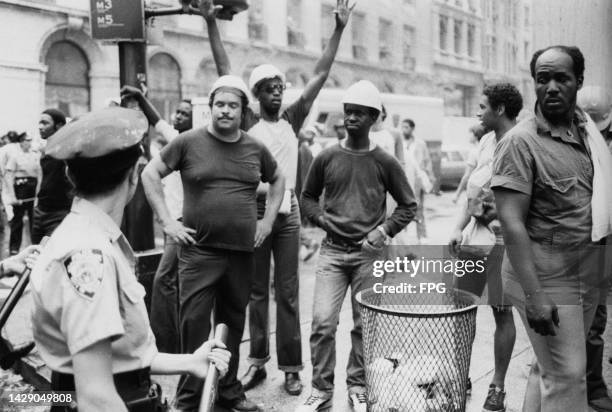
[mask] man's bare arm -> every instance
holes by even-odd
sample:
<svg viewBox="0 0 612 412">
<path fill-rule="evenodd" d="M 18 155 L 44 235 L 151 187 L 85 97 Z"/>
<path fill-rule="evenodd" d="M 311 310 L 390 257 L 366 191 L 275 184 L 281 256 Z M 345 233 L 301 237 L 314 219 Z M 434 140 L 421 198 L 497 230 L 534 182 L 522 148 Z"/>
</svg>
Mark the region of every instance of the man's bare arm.
<svg viewBox="0 0 612 412">
<path fill-rule="evenodd" d="M 162 179 L 173 171 L 158 157 L 154 157 L 144 169 L 141 175 L 144 190 L 147 198 L 163 227 L 164 232 L 178 242 L 184 244 L 192 244 L 196 242 L 191 235 L 195 233 L 195 230 L 185 227 L 179 222 L 172 219 L 166 204 L 163 190 Z"/>
<path fill-rule="evenodd" d="M 337 7 L 335 11 L 336 22 L 336 26 L 334 31 L 321 58 L 317 61 L 314 72 L 314 76 L 307 84 L 304 89 L 302 96 L 305 106 L 306 111 L 309 111 L 314 101 L 327 80 L 333 63 L 337 53 L 341 38 L 355 4 L 350 7 L 348 5 L 348 0 L 337 0 Z"/>
<path fill-rule="evenodd" d="M 269 184 L 267 198 L 267 203 L 265 212 L 263 218 L 257 222 L 257 225 L 255 239 L 255 247 L 259 247 L 270 233 L 274 222 L 277 216 L 284 195 L 285 187 L 285 178 L 280 173 L 278 168 L 277 168 L 273 177 Z"/>
<path fill-rule="evenodd" d="M 206 21 L 209 41 L 219 77 L 220 76 L 231 74 L 231 64 L 228 56 L 223 44 L 216 20 L 216 16 L 223 6 L 214 6 L 212 0 L 202 0 L 199 7 L 202 15 Z"/>
</svg>

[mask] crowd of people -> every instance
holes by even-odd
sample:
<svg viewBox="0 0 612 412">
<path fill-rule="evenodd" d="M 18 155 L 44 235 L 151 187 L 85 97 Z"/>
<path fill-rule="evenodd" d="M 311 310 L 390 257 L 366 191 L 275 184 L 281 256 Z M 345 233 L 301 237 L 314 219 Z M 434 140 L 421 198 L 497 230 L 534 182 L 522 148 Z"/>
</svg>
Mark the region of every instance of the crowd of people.
<svg viewBox="0 0 612 412">
<path fill-rule="evenodd" d="M 50 235 L 32 269 L 34 339 L 53 373 L 51 385 L 54 390 L 76 390 L 79 410 L 131 410 L 140 398 L 160 408 L 158 391 L 150 391 L 149 373 L 180 374 L 175 407 L 182 411 L 197 411 L 211 361 L 224 373 L 218 388 L 218 404 L 236 412 L 259 410 L 244 394 L 267 378 L 266 363 L 275 355 L 287 394 L 299 396 L 305 388 L 299 372 L 304 368 L 299 306 L 301 248 L 318 252 L 310 340 L 312 372 L 310 390 L 295 412 L 332 409 L 336 360 L 336 332 L 345 295 L 350 287 L 353 324 L 347 370 L 348 401 L 354 411 L 368 411 L 361 318 L 355 294 L 373 286 L 372 262 L 386 258 L 386 246 L 415 221 L 418 243 L 428 243 L 423 208 L 425 194 L 435 189 L 431 158 L 425 143 L 415 135 L 416 122 L 407 115 L 398 130 L 385 127 L 386 110 L 376 85 L 364 79 L 348 87 L 342 100 L 344 120 L 333 125 L 339 141 L 325 148 L 317 147 L 316 130 L 305 126 L 304 121 L 327 79 L 352 10 L 347 0 L 337 0 L 334 31 L 299 99 L 284 105 L 285 75 L 271 63 L 255 67 L 247 84 L 234 74 L 215 19 L 220 7 L 209 1 L 199 1 L 218 75 L 209 93 L 210 124 L 194 129 L 191 101 L 185 99 L 177 107 L 172 126 L 166 122 L 140 88 L 125 86 L 121 91 L 123 108 L 110 108 L 85 115 L 66 125 L 66 117 L 55 108 L 42 112 L 39 125 L 40 137 L 48 142 L 41 152 L 32 149 L 32 136 L 11 132 L 0 152 L 2 198 L 10 224 L 10 254 L 19 253 L 24 215 L 28 216 L 33 244 Z M 598 411 L 612 411 L 612 403 L 601 373 L 609 268 L 607 238 L 612 232 L 612 190 L 607 182 L 612 169 L 611 101 L 605 92 L 595 88 L 581 90 L 584 79 L 585 59 L 576 47 L 552 46 L 535 53 L 530 64 L 537 100 L 534 110 L 519 121 L 524 99 L 513 84 L 495 81 L 482 90 L 478 111 L 479 125 L 471 130 L 478 142 L 454 199 L 467 192 L 448 244 L 452 254 L 466 260 L 487 258 L 486 277 L 455 278 L 455 287 L 480 296 L 486 291 L 494 318 L 494 373 L 482 410 L 505 412 L 505 380 L 516 338 L 515 312 L 520 316 L 535 354 L 524 402 L 524 411 L 587 411 L 587 404 Z M 150 159 L 140 176 L 146 196 L 165 234 L 164 251 L 153 282 L 150 314 L 145 313 L 144 290 L 133 275 L 134 255 L 119 226 L 139 180 L 138 163 L 143 159 L 142 136 L 152 127 L 157 133 Z M 238 378 L 239 351 L 248 311 L 250 342 L 247 372 Z M 270 282 L 272 277 L 276 307 L 276 354 L 270 353 Z M 320 246 L 304 236 L 303 226 L 316 226 L 326 234 Z M 215 323 L 228 325 L 227 343 L 208 339 Z M 478 231 L 488 237 L 488 244 L 470 244 L 470 236 Z M 24 264 L 26 252 L 9 261 Z M 259 114 L 250 108 L 258 101 Z"/>
</svg>

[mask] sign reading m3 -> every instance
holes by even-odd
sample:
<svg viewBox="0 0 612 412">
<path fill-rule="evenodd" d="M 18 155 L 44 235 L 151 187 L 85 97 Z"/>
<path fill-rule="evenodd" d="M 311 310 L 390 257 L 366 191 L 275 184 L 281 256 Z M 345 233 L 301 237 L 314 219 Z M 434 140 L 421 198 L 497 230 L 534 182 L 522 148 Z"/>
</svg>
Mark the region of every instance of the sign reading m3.
<svg viewBox="0 0 612 412">
<path fill-rule="evenodd" d="M 143 0 L 90 0 L 90 18 L 92 30 L 92 36 L 94 39 L 110 41 L 145 41 L 145 24 Z"/>
</svg>

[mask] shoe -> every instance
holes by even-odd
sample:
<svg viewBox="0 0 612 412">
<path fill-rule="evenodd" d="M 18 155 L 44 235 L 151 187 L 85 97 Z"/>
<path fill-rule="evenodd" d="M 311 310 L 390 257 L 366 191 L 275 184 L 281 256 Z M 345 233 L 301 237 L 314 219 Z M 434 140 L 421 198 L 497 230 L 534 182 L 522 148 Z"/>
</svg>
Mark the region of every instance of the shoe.
<svg viewBox="0 0 612 412">
<path fill-rule="evenodd" d="M 355 412 L 367 412 L 367 396 L 365 392 L 349 392 L 349 396 L 348 400 L 350 405 Z"/>
<path fill-rule="evenodd" d="M 302 391 L 303 387 L 300 377 L 298 373 L 285 373 L 285 380 L 284 387 L 287 393 L 294 396 L 300 395 Z"/>
<path fill-rule="evenodd" d="M 313 412 L 330 410 L 332 405 L 332 397 L 326 397 L 312 393 L 305 401 L 295 409 L 295 412 Z"/>
<path fill-rule="evenodd" d="M 256 412 L 260 411 L 259 407 L 256 404 L 244 397 L 232 405 L 230 406 L 229 410 L 232 412 Z"/>
<path fill-rule="evenodd" d="M 612 399 L 607 395 L 605 396 L 600 398 L 594 399 L 589 400 L 588 405 L 593 409 L 598 412 L 612 412 Z"/>
<path fill-rule="evenodd" d="M 240 380 L 241 383 L 245 391 L 247 391 L 253 388 L 262 382 L 267 376 L 266 370 L 264 366 L 260 367 L 253 365 L 251 365 L 244 376 Z"/>
<path fill-rule="evenodd" d="M 493 384 L 490 384 L 487 397 L 484 404 L 483 408 L 483 412 L 506 412 L 505 402 L 505 398 L 506 394 L 504 390 L 500 388 Z"/>
</svg>

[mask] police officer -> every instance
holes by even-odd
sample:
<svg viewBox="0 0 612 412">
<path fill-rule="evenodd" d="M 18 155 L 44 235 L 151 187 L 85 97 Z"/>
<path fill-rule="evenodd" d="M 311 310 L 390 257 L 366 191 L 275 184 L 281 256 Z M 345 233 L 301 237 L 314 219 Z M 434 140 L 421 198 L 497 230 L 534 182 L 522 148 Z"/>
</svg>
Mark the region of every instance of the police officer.
<svg viewBox="0 0 612 412">
<path fill-rule="evenodd" d="M 65 161 L 68 175 L 76 194 L 70 212 L 52 235 L 38 259 L 31 276 L 34 306 L 33 313 L 33 334 L 41 355 L 52 371 L 51 386 L 53 390 L 76 391 L 77 409 L 85 411 L 151 411 L 164 410 L 159 399 L 161 395 L 151 390 L 150 374 L 191 374 L 199 378 L 206 377 L 210 360 L 224 373 L 228 367 L 230 355 L 221 342 L 207 341 L 192 354 L 178 355 L 158 353 L 143 299 L 145 292 L 135 276 L 133 251 L 119 228 L 125 207 L 134 193 L 138 179 L 135 165 L 142 152 L 140 142 L 147 127 L 146 119 L 140 112 L 122 108 L 109 108 L 83 116 L 49 138 L 46 153 L 56 159 Z M 61 407 L 55 406 L 52 410 L 61 411 Z"/>
</svg>

